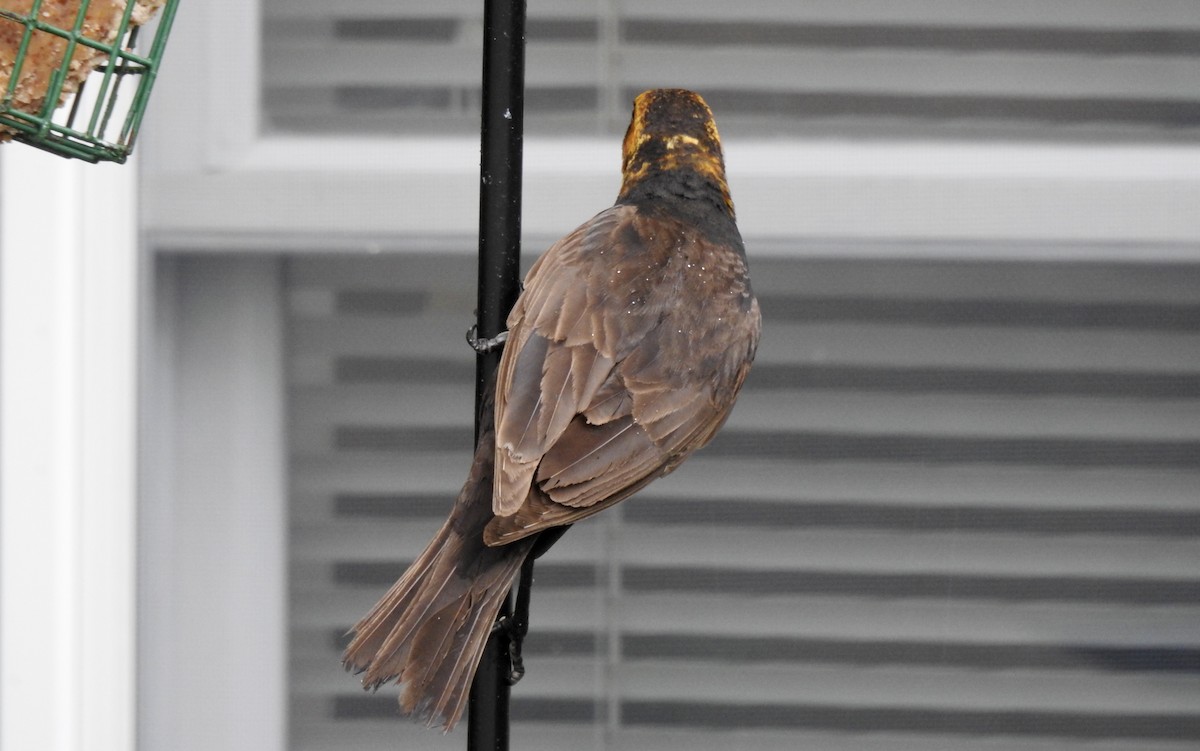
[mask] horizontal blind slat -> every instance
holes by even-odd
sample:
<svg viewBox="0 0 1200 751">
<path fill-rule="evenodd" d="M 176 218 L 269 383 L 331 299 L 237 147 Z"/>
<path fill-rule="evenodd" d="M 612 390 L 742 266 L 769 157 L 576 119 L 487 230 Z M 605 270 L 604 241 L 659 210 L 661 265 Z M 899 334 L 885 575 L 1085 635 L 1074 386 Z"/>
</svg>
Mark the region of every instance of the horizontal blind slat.
<svg viewBox="0 0 1200 751">
<path fill-rule="evenodd" d="M 626 4 L 619 10 L 624 18 L 676 20 L 682 18 L 722 21 L 751 20 L 778 23 L 840 25 L 859 24 L 975 26 L 980 27 L 1030 27 L 1122 29 L 1171 28 L 1200 29 L 1200 14 L 1189 0 L 1149 0 L 1132 5 L 1124 0 L 1059 0 L 1052 7 L 1036 0 L 926 0 L 902 2 L 891 0 L 861 0 L 852 4 L 833 0 L 810 0 L 804 3 L 744 2 L 734 5 L 718 0 L 660 0 L 654 3 Z M 402 4 L 381 0 L 362 0 L 334 5 L 316 0 L 273 0 L 264 4 L 266 19 L 301 18 L 307 19 L 358 18 L 376 19 L 438 17 L 474 17 L 480 12 L 478 3 L 467 0 L 411 0 Z M 555 0 L 530 7 L 530 18 L 585 17 L 595 14 L 595 3 L 588 0 Z"/>
<path fill-rule="evenodd" d="M 1028 468 L 1016 466 L 908 466 L 874 462 L 813 462 L 797 467 L 765 460 L 713 458 L 701 452 L 680 470 L 639 494 L 640 499 L 708 500 L 723 501 L 744 495 L 744 488 L 754 487 L 756 499 L 807 502 L 867 503 L 932 508 L 958 507 L 1048 509 L 1144 509 L 1148 511 L 1196 511 L 1200 473 L 1130 468 Z M 339 492 L 386 493 L 400 489 L 444 494 L 448 503 L 457 493 L 471 460 L 468 447 L 460 451 L 402 455 L 365 453 L 335 457 L 306 457 L 292 469 L 293 487 L 300 492 L 332 494 Z"/>
<path fill-rule="evenodd" d="M 948 651 L 955 645 L 1058 648 L 1064 651 L 1087 648 L 1200 649 L 1200 633 L 1194 627 L 1200 612 L 1199 605 L 1153 606 L 1080 602 L 1025 602 L 932 598 L 899 600 L 862 597 L 803 595 L 790 598 L 749 598 L 735 595 L 659 594 L 626 594 L 615 605 L 614 620 L 623 633 L 630 636 L 711 637 L 859 642 L 887 645 L 919 644 L 944 645 Z M 329 636 L 345 629 L 357 610 L 373 604 L 373 591 L 326 586 L 303 587 L 296 596 L 297 614 L 291 625 L 296 630 L 319 634 L 326 651 L 334 648 Z M 593 634 L 605 598 L 585 587 L 541 588 L 538 597 L 537 627 L 531 638 L 537 643 L 539 632 Z M 755 618 L 740 617 L 752 603 Z M 901 662 L 902 653 L 897 651 L 893 661 Z M 1087 661 L 1088 654 L 1080 652 L 1079 661 Z M 808 661 L 823 662 L 819 655 Z M 889 662 L 887 653 L 878 660 Z"/>
<path fill-rule="evenodd" d="M 782 430 L 801 425 L 814 431 L 903 433 L 918 435 L 1047 436 L 1161 440 L 1200 440 L 1200 404 L 1184 399 L 1145 401 L 1086 398 L 1034 398 L 1015 396 L 978 397 L 953 394 L 897 394 L 828 390 L 816 393 L 799 390 L 788 393 L 755 391 L 742 395 L 728 425 L 740 429 Z M 341 426 L 408 429 L 437 428 L 470 428 L 472 418 L 459 386 L 415 384 L 388 390 L 367 387 L 356 391 L 341 389 L 308 389 L 294 397 L 301 414 L 291 427 L 298 441 L 313 433 L 331 433 Z"/>
<path fill-rule="evenodd" d="M 1181 719 L 1193 724 L 1200 721 L 1194 700 L 1200 688 L 1195 677 L 1098 674 L 1087 671 L 1011 671 L 989 674 L 981 671 L 932 668 L 859 667 L 847 670 L 813 665 L 742 665 L 735 671 L 723 671 L 720 663 L 678 664 L 661 662 L 620 665 L 613 670 L 625 701 L 699 702 L 734 706 L 768 705 L 781 707 L 836 706 L 871 708 L 937 709 L 942 712 L 1058 712 L 1100 716 L 1105 713 Z M 588 658 L 537 658 L 538 683 L 521 689 L 525 696 L 590 698 L 602 665 Z M 322 665 L 299 665 L 295 679 L 298 689 L 321 690 L 333 687 Z M 721 680 L 711 680 L 714 672 L 722 675 Z"/>
<path fill-rule="evenodd" d="M 1189 103 L 1200 97 L 1200 57 L 1134 58 L 1041 53 L 976 53 L 959 55 L 950 66 L 944 53 L 920 51 L 865 51 L 716 48 L 696 60 L 659 45 L 626 45 L 618 47 L 616 73 L 626 86 L 645 88 L 664 78 L 695 90 L 732 90 L 777 93 L 864 95 L 906 97 L 968 96 L 978 98 L 1157 101 Z M 293 40 L 269 44 L 264 51 L 265 74 L 271 87 L 451 87 L 474 90 L 478 85 L 478 67 L 468 46 L 425 43 L 364 42 L 340 43 Z M 601 80 L 595 61 L 601 52 L 594 43 L 529 43 L 527 84 L 532 90 L 541 87 L 597 87 Z M 746 84 L 745 68 L 773 71 L 776 75 Z"/>
</svg>

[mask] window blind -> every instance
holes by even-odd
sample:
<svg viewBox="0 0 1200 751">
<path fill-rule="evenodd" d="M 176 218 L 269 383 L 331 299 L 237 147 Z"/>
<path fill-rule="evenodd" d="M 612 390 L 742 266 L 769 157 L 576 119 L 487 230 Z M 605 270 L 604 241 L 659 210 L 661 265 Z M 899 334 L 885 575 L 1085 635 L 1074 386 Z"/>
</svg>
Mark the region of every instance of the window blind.
<svg viewBox="0 0 1200 751">
<path fill-rule="evenodd" d="M 634 94 L 649 87 L 680 86 L 703 92 L 727 134 L 865 136 L 1194 139 L 1200 136 L 1200 6 L 1189 0 L 1059 0 L 1051 4 L 1029 0 L 870 0 L 862 2 L 757 0 L 659 0 L 643 3 L 608 0 L 555 0 L 529 4 L 526 106 L 531 134 L 579 135 L 622 132 Z M 324 134 L 373 133 L 474 133 L 478 128 L 482 3 L 472 0 L 352 1 L 264 0 L 262 88 L 265 122 L 276 131 Z"/>
<path fill-rule="evenodd" d="M 1192 749 L 1200 739 L 1200 313 L 1200 267 L 1187 264 L 839 258 L 831 246 L 826 257 L 754 260 L 752 268 L 766 323 L 758 361 L 725 432 L 675 474 L 608 512 L 573 528 L 537 566 L 526 677 L 513 691 L 513 748 L 672 751 L 829 749 Z M 345 631 L 395 579 L 440 524 L 465 476 L 470 456 L 473 356 L 462 340 L 474 303 L 474 261 L 468 254 L 294 258 L 287 262 L 291 516 L 290 749 L 462 749 L 465 736 L 425 730 L 397 717 L 394 687 L 366 695 L 338 665 Z"/>
</svg>

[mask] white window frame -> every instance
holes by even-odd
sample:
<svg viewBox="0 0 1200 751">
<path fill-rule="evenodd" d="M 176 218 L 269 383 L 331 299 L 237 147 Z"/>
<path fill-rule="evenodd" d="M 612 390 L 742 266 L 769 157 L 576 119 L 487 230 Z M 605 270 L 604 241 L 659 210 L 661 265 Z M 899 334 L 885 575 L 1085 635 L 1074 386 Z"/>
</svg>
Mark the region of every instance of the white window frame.
<svg viewBox="0 0 1200 751">
<path fill-rule="evenodd" d="M 967 241 L 975 255 L 1119 259 L 1124 257 L 1200 259 L 1200 145 L 1176 143 L 1132 144 L 979 143 L 911 140 L 844 141 L 825 139 L 763 140 L 727 144 L 727 163 L 743 232 L 754 252 L 767 254 L 884 253 L 906 255 L 961 255 Z M 328 248 L 330 240 L 351 251 L 371 250 L 388 238 L 457 239 L 473 236 L 477 219 L 478 143 L 472 138 L 308 138 L 264 134 L 259 117 L 260 12 L 257 2 L 184 3 L 148 121 L 154 135 L 144 146 L 144 225 L 159 245 L 199 248 L 233 242 L 242 247 Z M 612 200 L 618 186 L 617 138 L 526 139 L 523 232 L 531 250 L 562 234 Z"/>
</svg>

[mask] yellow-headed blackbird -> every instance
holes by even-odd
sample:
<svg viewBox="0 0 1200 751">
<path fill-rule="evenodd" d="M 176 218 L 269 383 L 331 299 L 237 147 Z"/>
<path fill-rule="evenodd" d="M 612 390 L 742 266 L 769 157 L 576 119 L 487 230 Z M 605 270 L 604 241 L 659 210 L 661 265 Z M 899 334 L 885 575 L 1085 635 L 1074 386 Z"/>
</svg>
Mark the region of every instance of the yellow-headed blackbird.
<svg viewBox="0 0 1200 751">
<path fill-rule="evenodd" d="M 488 632 L 516 573 L 542 531 L 576 522 L 626 498 L 655 479 L 673 471 L 689 454 L 709 442 L 728 416 L 754 357 L 761 328 L 759 307 L 751 289 L 744 250 L 725 177 L 722 149 L 711 112 L 699 94 L 666 88 L 639 94 L 623 144 L 623 183 L 616 203 L 555 244 L 533 266 L 508 321 L 509 335 L 496 378 L 494 428 L 482 434 L 471 471 L 446 524 L 398 582 L 358 624 L 343 659 L 347 668 L 363 671 L 363 684 L 370 689 L 395 678 L 402 686 L 401 711 L 450 730 L 461 717 Z"/>
</svg>

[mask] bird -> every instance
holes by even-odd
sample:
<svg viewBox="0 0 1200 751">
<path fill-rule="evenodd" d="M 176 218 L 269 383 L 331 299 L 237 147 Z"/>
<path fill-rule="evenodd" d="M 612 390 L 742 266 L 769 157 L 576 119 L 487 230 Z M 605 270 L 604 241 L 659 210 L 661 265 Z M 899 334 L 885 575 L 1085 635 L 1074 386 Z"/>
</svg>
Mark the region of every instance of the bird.
<svg viewBox="0 0 1200 751">
<path fill-rule="evenodd" d="M 485 642 L 516 573 L 539 541 L 619 502 L 678 467 L 692 453 L 709 442 L 726 421 L 755 357 L 762 322 L 726 178 L 722 145 L 710 108 L 698 93 L 682 89 L 654 89 L 638 94 L 622 145 L 622 179 L 617 201 L 550 247 L 532 266 L 507 321 L 507 337 L 495 379 L 493 420 L 481 431 L 469 475 L 444 525 L 398 581 L 354 627 L 342 661 L 370 691 L 394 680 L 400 685 L 400 713 L 448 733 L 461 718 Z"/>
</svg>

